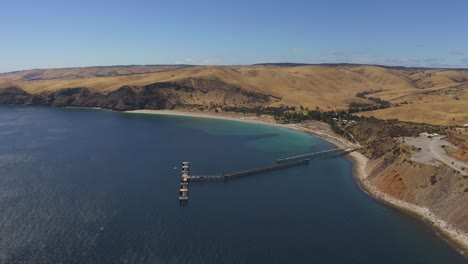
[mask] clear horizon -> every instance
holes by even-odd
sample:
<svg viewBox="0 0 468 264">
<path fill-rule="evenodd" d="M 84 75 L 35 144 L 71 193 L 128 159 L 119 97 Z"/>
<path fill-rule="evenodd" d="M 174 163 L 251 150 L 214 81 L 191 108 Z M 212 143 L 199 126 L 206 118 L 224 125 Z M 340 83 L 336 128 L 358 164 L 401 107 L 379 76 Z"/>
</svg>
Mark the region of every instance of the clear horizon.
<svg viewBox="0 0 468 264">
<path fill-rule="evenodd" d="M 247 64 L 233 64 L 229 65 L 217 64 L 139 64 L 117 65 L 93 65 L 70 67 L 63 67 L 41 68 L 33 68 L 29 69 L 8 71 L 4 72 L 0 72 L 0 74 L 5 74 L 24 71 L 35 70 L 65 69 L 93 68 L 96 67 L 129 67 L 136 66 L 134 67 L 143 66 L 185 66 L 196 67 L 200 66 L 213 67 L 225 67 L 248 66 L 256 65 L 273 64 L 293 64 L 302 65 L 300 64 L 309 65 L 325 65 L 329 64 L 334 65 L 346 64 L 355 65 L 367 65 L 371 66 L 392 67 L 417 68 L 440 69 L 452 69 L 456 70 L 459 69 L 464 70 L 468 70 L 468 66 L 462 67 L 435 67 L 413 66 L 394 65 L 374 64 L 363 64 L 357 63 L 339 62 L 327 63 L 329 62 L 319 63 L 309 63 L 293 62 L 295 63 L 287 62 L 275 62 L 263 63 L 259 63 Z"/>
<path fill-rule="evenodd" d="M 68 1 L 47 0 L 43 1 L 19 1 L 3 3 L 0 13 L 0 28 L 5 39 L 0 45 L 0 72 L 7 72 L 43 68 L 70 68 L 94 66 L 180 64 L 207 65 L 248 65 L 258 63 L 280 62 L 316 64 L 323 63 L 348 63 L 411 67 L 468 68 L 468 35 L 464 34 L 468 25 L 468 17 L 464 14 L 468 8 L 468 2 L 455 0 L 439 3 L 415 0 L 410 2 L 398 0 L 387 3 L 376 3 L 370 0 L 348 1 L 257 1 L 253 4 L 246 0 L 224 3 L 206 0 L 194 2 L 126 1 Z"/>
</svg>

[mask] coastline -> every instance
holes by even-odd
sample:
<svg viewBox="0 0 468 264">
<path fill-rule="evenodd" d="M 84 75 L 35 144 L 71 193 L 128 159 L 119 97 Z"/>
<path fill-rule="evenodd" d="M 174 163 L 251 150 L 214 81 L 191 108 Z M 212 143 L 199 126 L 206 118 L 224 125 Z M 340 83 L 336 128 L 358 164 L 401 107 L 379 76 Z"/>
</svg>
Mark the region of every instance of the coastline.
<svg viewBox="0 0 468 264">
<path fill-rule="evenodd" d="M 173 110 L 148 110 L 142 109 L 144 110 L 135 110 L 125 111 L 122 113 L 139 114 L 164 115 L 177 116 L 195 117 L 204 118 L 224 120 L 237 121 L 262 124 L 277 126 L 284 127 L 288 127 L 285 125 L 279 124 L 275 122 L 271 119 L 271 121 L 266 121 L 270 119 L 268 119 L 246 115 L 226 113 L 202 112 L 187 111 Z"/>
<path fill-rule="evenodd" d="M 468 257 L 468 235 L 452 227 L 444 221 L 440 219 L 427 208 L 406 202 L 395 198 L 379 190 L 374 186 L 370 182 L 367 178 L 369 175 L 367 171 L 368 158 L 356 151 L 347 155 L 353 162 L 353 175 L 359 186 L 366 194 L 375 199 L 386 204 L 416 216 L 441 233 L 463 256 Z M 131 111 L 126 111 L 123 113 L 138 114 L 166 115 L 208 118 L 244 122 L 275 126 L 290 129 L 307 133 L 321 138 L 340 148 L 355 148 L 360 146 L 336 135 L 331 130 L 327 130 L 325 124 L 317 122 L 312 122 L 301 124 L 279 124 L 270 118 L 230 113 L 196 112 L 173 110 L 135 110 Z"/>
<path fill-rule="evenodd" d="M 379 190 L 374 186 L 370 182 L 367 178 L 369 176 L 366 169 L 368 160 L 365 156 L 358 152 L 353 152 L 348 155 L 354 164 L 353 174 L 360 188 L 371 197 L 383 203 L 401 210 L 412 215 L 416 216 L 427 224 L 433 229 L 440 232 L 444 239 L 447 239 L 449 243 L 457 249 L 463 256 L 468 258 L 468 235 L 454 228 L 438 217 L 427 208 L 406 202 L 395 198 Z"/>
</svg>

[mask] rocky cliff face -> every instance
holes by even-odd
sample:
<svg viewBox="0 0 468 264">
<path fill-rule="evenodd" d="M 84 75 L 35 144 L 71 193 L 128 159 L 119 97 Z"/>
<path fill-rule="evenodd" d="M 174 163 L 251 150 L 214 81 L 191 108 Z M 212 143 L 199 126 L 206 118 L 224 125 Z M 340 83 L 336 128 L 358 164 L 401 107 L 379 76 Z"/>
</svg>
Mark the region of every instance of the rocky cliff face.
<svg viewBox="0 0 468 264">
<path fill-rule="evenodd" d="M 429 155 L 418 161 L 415 156 L 421 157 L 421 149 L 405 141 L 404 137 L 416 138 L 421 132 L 436 133 L 446 135 L 463 151 L 463 142 L 459 139 L 461 131 L 456 131 L 446 127 L 422 124 L 402 122 L 395 120 L 382 121 L 374 118 L 362 119 L 355 125 L 346 128 L 360 143 L 364 147 L 359 151 L 369 159 L 367 170 L 369 183 L 380 191 L 386 193 L 394 198 L 408 203 L 427 208 L 436 216 L 459 230 L 468 233 L 468 176 L 464 176 L 463 171 L 458 171 L 453 169 L 441 162 L 435 160 L 433 156 Z"/>
<path fill-rule="evenodd" d="M 458 229 L 468 233 L 468 194 L 465 187 L 468 186 L 468 179 L 464 176 L 445 165 L 433 166 L 421 164 L 411 161 L 411 155 L 412 149 L 403 143 L 379 158 L 371 160 L 368 167 L 370 173 L 368 178 L 371 183 L 380 190 L 396 198 L 419 206 L 426 207 L 441 219 Z"/>
<path fill-rule="evenodd" d="M 74 107 L 97 107 L 121 111 L 140 109 L 164 109 L 185 108 L 190 109 L 194 108 L 201 109 L 205 109 L 215 105 L 235 106 L 239 105 L 246 106 L 255 106 L 267 104 L 274 100 L 278 100 L 268 95 L 252 92 L 233 85 L 224 83 L 214 80 L 209 80 L 198 78 L 191 78 L 177 82 L 167 82 L 155 83 L 143 86 L 123 86 L 116 90 L 107 93 L 101 92 L 94 92 L 90 89 L 85 87 L 66 88 L 53 91 L 43 92 L 35 94 L 27 92 L 20 87 L 12 86 L 0 90 L 0 104 L 18 104 L 52 106 L 63 107 L 67 106 Z"/>
</svg>

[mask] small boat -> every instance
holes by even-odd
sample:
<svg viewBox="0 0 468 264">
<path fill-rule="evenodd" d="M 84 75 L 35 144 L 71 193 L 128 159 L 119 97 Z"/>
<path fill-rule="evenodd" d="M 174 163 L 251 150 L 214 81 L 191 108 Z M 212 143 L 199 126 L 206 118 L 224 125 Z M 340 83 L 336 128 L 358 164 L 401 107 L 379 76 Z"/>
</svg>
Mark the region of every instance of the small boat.
<svg viewBox="0 0 468 264">
<path fill-rule="evenodd" d="M 172 168 L 175 170 L 178 170 L 178 168 L 176 167 Z"/>
<path fill-rule="evenodd" d="M 101 227 L 100 230 L 102 233 L 104 231 L 104 227 Z"/>
</svg>

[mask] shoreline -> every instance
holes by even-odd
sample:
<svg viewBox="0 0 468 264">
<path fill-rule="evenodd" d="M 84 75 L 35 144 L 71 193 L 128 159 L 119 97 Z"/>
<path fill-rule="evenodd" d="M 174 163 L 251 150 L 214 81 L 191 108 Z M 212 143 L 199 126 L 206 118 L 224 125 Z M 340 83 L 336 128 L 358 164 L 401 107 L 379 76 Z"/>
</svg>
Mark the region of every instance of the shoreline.
<svg viewBox="0 0 468 264">
<path fill-rule="evenodd" d="M 440 219 L 427 208 L 406 202 L 395 198 L 379 190 L 368 181 L 368 176 L 367 170 L 368 158 L 356 151 L 347 155 L 353 163 L 353 176 L 361 190 L 374 199 L 385 204 L 403 211 L 417 217 L 436 231 L 440 231 L 441 235 L 446 239 L 449 244 L 455 247 L 460 254 L 468 258 L 468 235 L 452 227 L 443 220 Z M 131 111 L 126 111 L 123 113 L 181 116 L 206 118 L 244 122 L 267 125 L 285 128 L 306 133 L 320 138 L 327 141 L 339 148 L 353 148 L 361 146 L 352 143 L 324 129 L 326 125 L 323 123 L 315 122 L 305 123 L 305 125 L 293 124 L 277 124 L 274 120 L 255 116 L 230 113 L 196 112 L 173 110 L 135 110 Z"/>
<path fill-rule="evenodd" d="M 427 208 L 397 199 L 381 191 L 370 183 L 367 178 L 368 174 L 366 168 L 368 160 L 365 156 L 358 152 L 349 153 L 349 158 L 352 160 L 354 165 L 353 172 L 354 177 L 360 189 L 372 198 L 387 205 L 402 211 L 416 217 L 429 227 L 429 228 L 457 250 L 462 255 L 466 258 L 468 258 L 468 235 L 454 228 L 438 217 Z"/>
<path fill-rule="evenodd" d="M 125 111 L 122 113 L 137 114 L 164 115 L 177 116 L 193 117 L 215 119 L 222 120 L 237 121 L 244 122 L 261 124 L 270 125 L 274 126 L 287 127 L 286 125 L 279 124 L 275 122 L 269 122 L 265 119 L 261 119 L 261 117 L 231 113 L 225 113 L 203 112 L 188 111 L 172 110 L 148 110 L 142 109 L 144 110 L 135 110 Z"/>
</svg>

